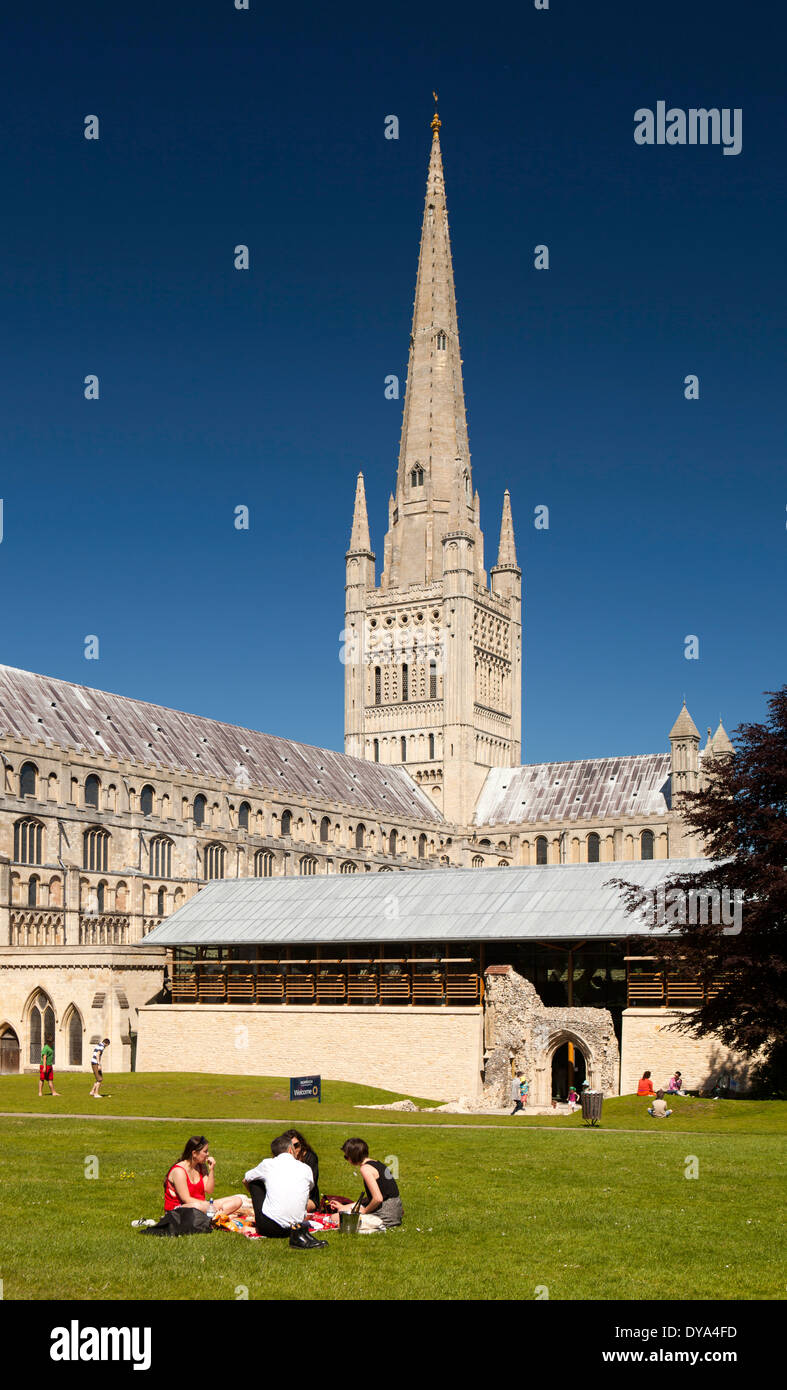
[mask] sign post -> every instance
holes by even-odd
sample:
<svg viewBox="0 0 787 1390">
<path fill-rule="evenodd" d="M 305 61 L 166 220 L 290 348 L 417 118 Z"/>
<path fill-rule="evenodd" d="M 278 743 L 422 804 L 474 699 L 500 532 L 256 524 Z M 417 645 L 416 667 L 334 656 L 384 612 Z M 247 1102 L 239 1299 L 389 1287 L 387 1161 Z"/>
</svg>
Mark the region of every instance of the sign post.
<svg viewBox="0 0 787 1390">
<path fill-rule="evenodd" d="M 321 1076 L 312 1076 L 290 1077 L 290 1100 L 305 1099 L 315 1099 L 321 1103 Z"/>
</svg>

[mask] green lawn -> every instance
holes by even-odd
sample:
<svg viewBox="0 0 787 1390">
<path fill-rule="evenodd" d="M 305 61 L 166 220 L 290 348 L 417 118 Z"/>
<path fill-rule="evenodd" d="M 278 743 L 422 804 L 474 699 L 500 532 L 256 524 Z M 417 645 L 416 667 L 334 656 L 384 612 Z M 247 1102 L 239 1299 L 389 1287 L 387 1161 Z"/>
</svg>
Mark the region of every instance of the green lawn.
<svg viewBox="0 0 787 1390">
<path fill-rule="evenodd" d="M 123 1076 L 107 1078 L 113 1101 L 103 1102 L 102 1114 L 185 1114 L 197 1123 L 44 1120 L 25 1114 L 0 1120 L 0 1173 L 4 1217 L 0 1267 L 4 1299 L 95 1298 L 235 1299 L 244 1288 L 250 1299 L 446 1298 L 531 1299 L 546 1285 L 550 1299 L 784 1299 L 787 1279 L 780 1216 L 785 1194 L 782 1140 L 787 1105 L 779 1102 L 682 1102 L 674 1126 L 641 1121 L 642 1103 L 628 1097 L 604 1103 L 604 1128 L 589 1130 L 574 1117 L 555 1129 L 530 1120 L 384 1115 L 355 1111 L 352 1104 L 380 1093 L 328 1082 L 325 1104 L 288 1103 L 281 1079 Z M 244 1170 L 267 1152 L 269 1141 L 289 1119 L 305 1128 L 320 1155 L 322 1189 L 354 1193 L 357 1180 L 338 1152 L 341 1139 L 354 1132 L 367 1136 L 374 1156 L 397 1161 L 406 1214 L 402 1230 L 354 1239 L 331 1235 L 325 1252 L 292 1252 L 285 1242 L 249 1241 L 222 1233 L 173 1241 L 145 1237 L 129 1228 L 134 1216 L 161 1214 L 163 1176 L 191 1129 L 205 1129 L 216 1157 L 218 1194 L 239 1190 Z M 35 1077 L 0 1080 L 0 1109 L 38 1110 Z M 41 1109 L 88 1109 L 86 1078 L 63 1077 L 64 1099 L 40 1103 Z M 699 1164 L 696 1180 L 683 1176 L 692 1158 Z M 213 1117 L 229 1115 L 247 1122 L 228 1125 Z M 96 1158 L 99 1177 L 85 1177 Z M 265 1117 L 280 1123 L 247 1123 Z"/>
<path fill-rule="evenodd" d="M 248 1076 L 211 1076 L 203 1074 L 135 1073 L 105 1074 L 105 1088 L 108 1098 L 98 1102 L 89 1097 L 92 1076 L 56 1072 L 56 1085 L 62 1096 L 37 1095 L 38 1074 L 0 1077 L 0 1111 L 33 1114 L 61 1114 L 183 1117 L 201 1122 L 216 1119 L 280 1120 L 283 1126 L 306 1125 L 308 1121 L 350 1121 L 355 1128 L 375 1120 L 379 1123 L 498 1126 L 516 1129 L 540 1127 L 584 1130 L 581 1114 L 514 1117 L 434 1114 L 404 1112 L 380 1113 L 355 1111 L 355 1105 L 389 1103 L 406 1095 L 330 1080 L 323 1082 L 323 1101 L 289 1101 L 289 1079 Z M 671 1131 L 787 1134 L 787 1101 L 701 1100 L 677 1097 L 671 1100 L 675 1114 L 664 1124 Z M 647 1102 L 632 1095 L 604 1100 L 602 1128 L 652 1130 L 656 1124 L 647 1114 Z M 434 1105 L 436 1101 L 412 1096 L 418 1106 Z"/>
</svg>

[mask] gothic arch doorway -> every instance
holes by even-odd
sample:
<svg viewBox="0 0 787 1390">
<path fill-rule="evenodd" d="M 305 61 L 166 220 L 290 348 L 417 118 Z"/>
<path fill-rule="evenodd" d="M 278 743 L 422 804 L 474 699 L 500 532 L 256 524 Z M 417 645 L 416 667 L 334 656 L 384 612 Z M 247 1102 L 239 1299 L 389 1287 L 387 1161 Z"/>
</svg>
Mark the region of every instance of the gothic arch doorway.
<svg viewBox="0 0 787 1390">
<path fill-rule="evenodd" d="M 10 1025 L 5 1025 L 0 1031 L 0 1074 L 11 1074 L 18 1073 L 20 1065 L 21 1050 L 18 1036 Z"/>
<path fill-rule="evenodd" d="M 583 1050 L 576 1042 L 567 1039 L 558 1045 L 552 1055 L 551 1068 L 551 1081 L 552 1097 L 563 1102 L 567 1099 L 569 1087 L 573 1086 L 579 1090 L 583 1081 L 587 1078 L 587 1059 Z"/>
</svg>

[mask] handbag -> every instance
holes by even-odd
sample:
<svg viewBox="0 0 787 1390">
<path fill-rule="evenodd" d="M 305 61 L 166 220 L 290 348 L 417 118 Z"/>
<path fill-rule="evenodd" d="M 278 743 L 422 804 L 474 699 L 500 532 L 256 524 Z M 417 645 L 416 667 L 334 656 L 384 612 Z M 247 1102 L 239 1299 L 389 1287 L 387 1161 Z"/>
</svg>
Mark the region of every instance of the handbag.
<svg viewBox="0 0 787 1390">
<path fill-rule="evenodd" d="M 174 1237 L 183 1235 L 208 1233 L 213 1230 L 212 1218 L 200 1209 L 183 1206 L 166 1212 L 156 1225 L 146 1228 L 142 1234 L 158 1236 L 170 1236 Z"/>
</svg>

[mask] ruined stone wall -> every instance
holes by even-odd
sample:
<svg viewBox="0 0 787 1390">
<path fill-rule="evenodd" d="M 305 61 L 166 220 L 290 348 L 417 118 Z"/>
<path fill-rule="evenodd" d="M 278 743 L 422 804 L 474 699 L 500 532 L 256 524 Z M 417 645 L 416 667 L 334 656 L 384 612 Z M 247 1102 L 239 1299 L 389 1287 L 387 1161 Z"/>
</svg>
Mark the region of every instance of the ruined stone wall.
<svg viewBox="0 0 787 1390">
<path fill-rule="evenodd" d="M 607 1009 L 572 1007 L 545 1007 L 532 984 L 508 966 L 491 966 L 485 974 L 485 1037 L 484 1095 L 490 1105 L 503 1106 L 509 1103 L 512 1067 L 530 1080 L 530 1104 L 549 1105 L 552 1096 L 551 1071 L 554 1052 L 565 1042 L 572 1042 L 584 1052 L 589 1085 L 607 1095 L 618 1095 L 620 1058 L 611 1015 Z"/>
</svg>

